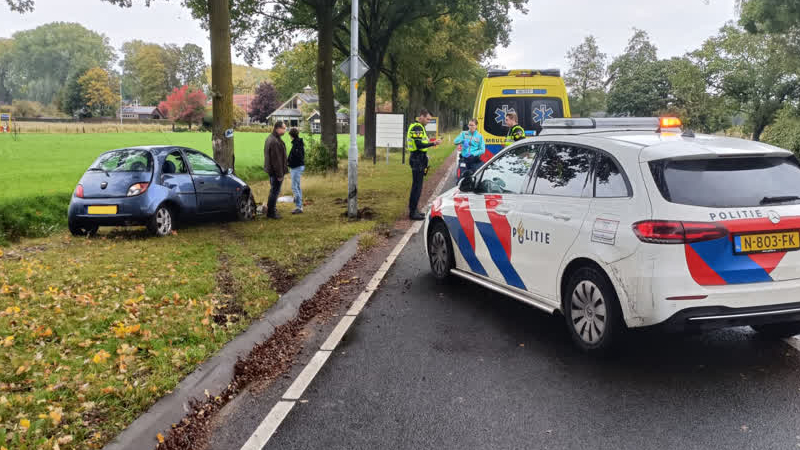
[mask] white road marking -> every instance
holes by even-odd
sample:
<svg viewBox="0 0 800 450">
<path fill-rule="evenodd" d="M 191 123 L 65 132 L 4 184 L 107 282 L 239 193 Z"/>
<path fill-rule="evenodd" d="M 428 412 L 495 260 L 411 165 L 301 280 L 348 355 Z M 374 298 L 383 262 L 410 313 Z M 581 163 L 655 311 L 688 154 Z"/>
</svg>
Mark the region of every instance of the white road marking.
<svg viewBox="0 0 800 450">
<path fill-rule="evenodd" d="M 279 401 L 272 409 L 266 417 L 240 450 L 261 450 L 271 437 L 296 403 L 292 401 Z"/>
<path fill-rule="evenodd" d="M 294 405 L 300 398 L 329 357 L 357 316 L 363 309 L 367 302 L 412 236 L 420 230 L 423 222 L 417 221 L 409 228 L 370 281 L 365 289 L 354 302 L 346 314 L 340 321 L 317 352 L 283 395 L 283 399 L 277 403 L 240 450 L 261 450 L 268 442 Z M 447 173 L 434 191 L 434 196 L 440 194 L 449 178 L 449 174 L 454 172 L 456 162 L 448 168 Z"/>
<path fill-rule="evenodd" d="M 303 370 L 294 381 L 284 394 L 283 398 L 287 400 L 298 400 L 316 375 L 327 360 L 331 353 L 330 351 L 325 351 L 319 350 L 312 358 Z"/>
</svg>

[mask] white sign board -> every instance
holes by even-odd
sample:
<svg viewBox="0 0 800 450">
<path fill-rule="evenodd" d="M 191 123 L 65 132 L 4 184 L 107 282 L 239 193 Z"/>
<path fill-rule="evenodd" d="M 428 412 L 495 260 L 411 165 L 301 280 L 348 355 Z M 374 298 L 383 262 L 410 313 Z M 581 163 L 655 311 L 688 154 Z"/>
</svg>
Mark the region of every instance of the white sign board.
<svg viewBox="0 0 800 450">
<path fill-rule="evenodd" d="M 405 144 L 404 114 L 376 114 L 376 147 L 397 148 L 403 148 Z"/>
</svg>

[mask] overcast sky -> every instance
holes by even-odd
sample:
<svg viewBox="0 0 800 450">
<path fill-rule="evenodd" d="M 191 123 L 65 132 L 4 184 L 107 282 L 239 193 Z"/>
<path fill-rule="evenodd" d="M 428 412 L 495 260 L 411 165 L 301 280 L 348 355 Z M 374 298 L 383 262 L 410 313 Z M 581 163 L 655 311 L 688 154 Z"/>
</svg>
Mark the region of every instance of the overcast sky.
<svg viewBox="0 0 800 450">
<path fill-rule="evenodd" d="M 579 44 L 588 33 L 596 36 L 601 50 L 611 57 L 622 52 L 634 26 L 646 30 L 657 47 L 662 58 L 680 55 L 697 48 L 708 37 L 714 34 L 725 22 L 735 18 L 734 0 L 672 0 L 668 2 L 652 0 L 528 0 L 529 14 L 513 18 L 512 46 L 499 50 L 493 63 L 510 68 L 537 68 L 556 67 L 566 70 L 565 54 L 569 48 Z M 178 0 L 155 0 L 150 8 L 145 8 L 143 0 L 135 0 L 136 6 L 129 9 L 120 8 L 97 0 L 36 0 L 36 12 L 23 15 L 9 12 L 5 2 L 0 1 L 0 37 L 10 37 L 14 32 L 32 28 L 53 21 L 77 22 L 90 29 L 105 34 L 117 50 L 127 40 L 138 39 L 152 42 L 182 44 L 191 42 L 201 45 L 209 61 L 208 36 Z M 269 68 L 270 62 L 266 54 L 260 66 Z M 243 63 L 242 59 L 234 56 L 235 62 Z"/>
</svg>

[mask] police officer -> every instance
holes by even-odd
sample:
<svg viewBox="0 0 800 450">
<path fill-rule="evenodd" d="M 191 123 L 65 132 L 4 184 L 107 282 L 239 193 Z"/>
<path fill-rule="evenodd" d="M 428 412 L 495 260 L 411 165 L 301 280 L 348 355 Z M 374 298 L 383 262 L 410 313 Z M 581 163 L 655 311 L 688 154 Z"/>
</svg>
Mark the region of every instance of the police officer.
<svg viewBox="0 0 800 450">
<path fill-rule="evenodd" d="M 518 123 L 518 117 L 516 113 L 512 111 L 506 113 L 505 118 L 505 124 L 509 129 L 509 130 L 504 143 L 504 148 L 520 140 L 525 138 L 525 131 Z"/>
<path fill-rule="evenodd" d="M 423 184 L 423 179 L 428 169 L 428 164 L 427 149 L 434 146 L 438 146 L 442 141 L 438 139 L 434 141 L 429 141 L 425 127 L 430 121 L 431 115 L 426 109 L 421 109 L 417 120 L 409 126 L 407 133 L 407 140 L 406 147 L 410 154 L 409 160 L 409 164 L 412 170 L 412 183 L 409 200 L 409 218 L 412 220 L 424 220 L 426 217 L 417 210 L 419 200 L 421 195 Z"/>
</svg>

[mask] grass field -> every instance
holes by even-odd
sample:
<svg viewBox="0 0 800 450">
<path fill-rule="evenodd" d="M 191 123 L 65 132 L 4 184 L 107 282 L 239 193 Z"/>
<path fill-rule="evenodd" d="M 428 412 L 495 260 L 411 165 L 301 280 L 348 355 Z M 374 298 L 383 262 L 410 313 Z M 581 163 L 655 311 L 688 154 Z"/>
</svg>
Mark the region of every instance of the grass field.
<svg viewBox="0 0 800 450">
<path fill-rule="evenodd" d="M 210 133 L 119 133 L 97 134 L 21 134 L 18 140 L 13 140 L 10 135 L 0 135 L 0 226 L 0 245 L 21 237 L 41 237 L 66 226 L 66 209 L 75 186 L 84 172 L 100 153 L 115 148 L 140 145 L 181 145 L 212 154 Z M 235 138 L 236 172 L 248 182 L 253 182 L 267 178 L 263 171 L 263 147 L 267 134 L 255 133 L 238 133 Z M 339 135 L 339 157 L 346 156 L 349 144 L 349 135 Z M 363 147 L 363 137 L 359 137 L 360 146 Z"/>
<path fill-rule="evenodd" d="M 393 154 L 389 165 L 380 160 L 377 165 L 365 162 L 359 166 L 359 206 L 373 209 L 373 219 L 351 222 L 343 218 L 347 188 L 345 173 L 304 176 L 305 215 L 290 216 L 291 204 L 278 204 L 285 219 L 278 221 L 257 220 L 249 223 L 210 223 L 179 228 L 175 235 L 159 239 L 148 237 L 142 229 L 102 229 L 98 238 L 73 238 L 64 231 L 0 248 L 0 447 L 21 450 L 58 447 L 66 449 L 100 448 L 185 376 L 263 313 L 278 297 L 278 292 L 315 268 L 328 254 L 349 238 L 392 223 L 405 211 L 411 176 L 408 167 L 400 164 L 400 154 Z M 53 166 L 71 192 L 70 172 L 81 172 L 94 156 L 88 149 L 81 151 L 87 161 L 71 169 Z M 110 140 L 70 141 L 70 146 L 100 148 L 120 146 Z M 452 145 L 431 151 L 431 165 L 435 168 L 452 152 Z M 269 184 L 263 181 L 252 184 L 257 200 L 265 200 Z M 240 158 L 254 162 L 259 158 L 247 155 L 248 139 L 239 139 Z M 53 178 L 40 168 L 33 170 L 40 186 Z M 63 144 L 59 159 L 64 165 L 70 160 Z M 59 144 L 58 139 L 41 143 L 40 149 Z M 46 155 L 32 153 L 33 159 L 47 161 Z M 285 194 L 290 190 L 289 183 L 284 183 Z M 38 183 L 26 182 L 34 190 Z M 22 157 L 15 164 L 24 166 Z"/>
</svg>

